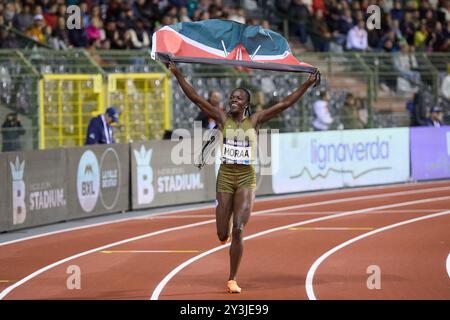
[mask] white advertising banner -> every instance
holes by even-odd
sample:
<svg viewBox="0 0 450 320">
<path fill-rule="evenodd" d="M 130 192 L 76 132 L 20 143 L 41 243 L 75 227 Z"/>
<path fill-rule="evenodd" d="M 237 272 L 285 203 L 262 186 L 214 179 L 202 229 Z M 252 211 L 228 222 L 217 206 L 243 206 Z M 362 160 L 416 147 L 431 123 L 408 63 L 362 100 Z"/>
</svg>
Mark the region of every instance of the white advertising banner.
<svg viewBox="0 0 450 320">
<path fill-rule="evenodd" d="M 338 188 L 345 187 L 383 184 L 407 181 L 410 173 L 409 150 L 409 128 L 350 130 L 318 132 L 294 133 L 288 133 L 280 134 L 278 141 L 272 141 L 272 155 L 277 152 L 279 157 L 273 157 L 274 161 L 279 161 L 274 165 L 279 169 L 272 177 L 272 186 L 275 193 L 284 193 Z"/>
</svg>

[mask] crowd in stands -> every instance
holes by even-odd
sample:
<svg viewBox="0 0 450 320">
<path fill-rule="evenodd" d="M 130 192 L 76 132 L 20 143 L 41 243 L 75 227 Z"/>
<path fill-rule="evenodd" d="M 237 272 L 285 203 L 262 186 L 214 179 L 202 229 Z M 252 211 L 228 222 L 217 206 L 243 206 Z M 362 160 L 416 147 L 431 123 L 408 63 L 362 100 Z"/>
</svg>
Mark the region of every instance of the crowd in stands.
<svg viewBox="0 0 450 320">
<path fill-rule="evenodd" d="M 71 47 L 88 47 L 94 43 L 96 47 L 107 49 L 141 49 L 150 47 L 152 33 L 162 26 L 187 21 L 197 21 L 207 19 L 228 19 L 243 23 L 260 25 L 281 31 L 283 19 L 287 19 L 291 36 L 297 37 L 301 44 L 310 43 L 314 51 L 342 50 L 399 52 L 403 44 L 408 44 L 409 50 L 440 51 L 448 51 L 450 42 L 450 0 L 257 0 L 95 0 L 2 0 L 0 4 L 0 25 L 11 26 L 38 41 L 59 49 Z M 67 26 L 68 13 L 67 8 L 71 5 L 79 5 L 81 16 L 81 28 L 69 30 Z M 378 5 L 381 13 L 379 29 L 369 30 L 367 26 L 368 17 L 367 8 L 373 4 Z M 16 34 L 3 30 L 0 35 L 0 47 L 5 48 L 15 48 L 19 46 Z M 249 18 L 246 14 L 259 7 L 267 15 L 262 19 Z M 273 19 L 275 12 L 278 19 Z"/>
<path fill-rule="evenodd" d="M 300 43 L 306 44 L 309 38 L 313 45 L 315 51 L 341 50 L 395 52 L 400 51 L 403 44 L 407 44 L 411 51 L 417 50 L 429 52 L 450 51 L 450 0 L 444 0 L 340 0 L 292 0 L 287 7 L 284 1 L 279 1 L 281 8 L 289 19 L 291 33 L 296 34 Z M 376 19 L 372 11 L 367 12 L 369 5 L 377 5 L 380 10 L 379 28 L 375 25 Z"/>
<path fill-rule="evenodd" d="M 229 6 L 223 5 L 221 0 L 217 1 L 169 0 L 162 1 L 156 0 L 132 0 L 126 1 L 112 0 L 16 0 L 14 1 L 0 1 L 0 25 L 12 27 L 39 42 L 44 43 L 56 49 L 77 48 L 85 48 L 94 45 L 98 48 L 107 49 L 144 49 L 150 47 L 152 34 L 161 27 L 179 22 L 196 21 L 208 19 L 228 19 L 243 23 L 247 22 L 244 13 L 244 9 L 239 7 L 235 1 L 228 1 Z M 16 33 L 7 32 L 4 28 L 0 34 L 0 48 L 16 48 L 20 46 Z M 78 5 L 81 15 L 81 28 L 68 28 L 68 19 L 73 11 L 67 12 L 67 8 L 71 5 Z"/>
</svg>

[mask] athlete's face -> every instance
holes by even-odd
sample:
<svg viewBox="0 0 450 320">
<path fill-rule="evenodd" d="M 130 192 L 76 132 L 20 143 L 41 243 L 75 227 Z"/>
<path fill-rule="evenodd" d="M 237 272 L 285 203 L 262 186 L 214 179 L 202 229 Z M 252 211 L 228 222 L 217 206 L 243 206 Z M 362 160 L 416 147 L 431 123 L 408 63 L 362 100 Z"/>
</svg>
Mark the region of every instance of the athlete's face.
<svg viewBox="0 0 450 320">
<path fill-rule="evenodd" d="M 248 98 L 246 94 L 243 90 L 234 90 L 231 94 L 229 98 L 229 102 L 230 110 L 233 114 L 234 113 L 244 112 L 244 111 L 248 104 Z"/>
</svg>

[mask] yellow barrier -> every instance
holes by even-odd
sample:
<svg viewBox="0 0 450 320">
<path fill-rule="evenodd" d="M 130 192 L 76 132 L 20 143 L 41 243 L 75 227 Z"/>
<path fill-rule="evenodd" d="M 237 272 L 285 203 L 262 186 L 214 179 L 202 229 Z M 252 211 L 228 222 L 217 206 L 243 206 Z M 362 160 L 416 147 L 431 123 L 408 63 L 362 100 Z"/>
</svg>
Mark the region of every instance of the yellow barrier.
<svg viewBox="0 0 450 320">
<path fill-rule="evenodd" d="M 169 78 L 165 73 L 129 73 L 119 74 L 108 74 L 108 105 L 116 106 L 120 112 L 121 130 L 116 131 L 115 137 L 118 142 L 130 142 L 143 141 L 153 139 L 161 139 L 165 130 L 170 128 L 170 114 L 169 101 L 170 97 Z"/>
<path fill-rule="evenodd" d="M 44 149 L 58 147 L 70 147 L 79 146 L 84 144 L 87 126 L 91 117 L 103 112 L 104 108 L 104 93 L 102 89 L 102 76 L 89 74 L 44 74 L 40 82 L 40 88 L 39 92 L 40 102 L 40 149 Z"/>
<path fill-rule="evenodd" d="M 112 105 L 119 109 L 121 126 L 115 129 L 116 142 L 131 142 L 162 138 L 165 129 L 169 129 L 171 119 L 169 77 L 163 73 L 137 73 L 135 74 L 109 74 L 106 83 L 101 74 L 44 74 L 39 84 L 40 122 L 40 149 L 59 147 L 70 147 L 84 145 L 87 127 L 91 118 L 104 112 L 107 107 Z"/>
</svg>

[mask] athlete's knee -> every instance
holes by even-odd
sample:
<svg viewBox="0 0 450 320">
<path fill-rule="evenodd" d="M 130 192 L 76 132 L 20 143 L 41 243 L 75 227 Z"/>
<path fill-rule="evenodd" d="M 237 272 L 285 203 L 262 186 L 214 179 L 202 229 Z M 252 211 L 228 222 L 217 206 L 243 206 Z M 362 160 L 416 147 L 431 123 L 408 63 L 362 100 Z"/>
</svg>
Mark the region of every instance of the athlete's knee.
<svg viewBox="0 0 450 320">
<path fill-rule="evenodd" d="M 218 231 L 217 230 L 217 235 L 219 240 L 221 241 L 225 241 L 227 240 L 229 236 L 227 232 L 222 230 Z"/>
<path fill-rule="evenodd" d="M 243 235 L 244 229 L 244 224 L 238 224 L 237 226 L 233 226 L 232 233 L 233 240 L 234 239 L 241 239 Z"/>
</svg>

